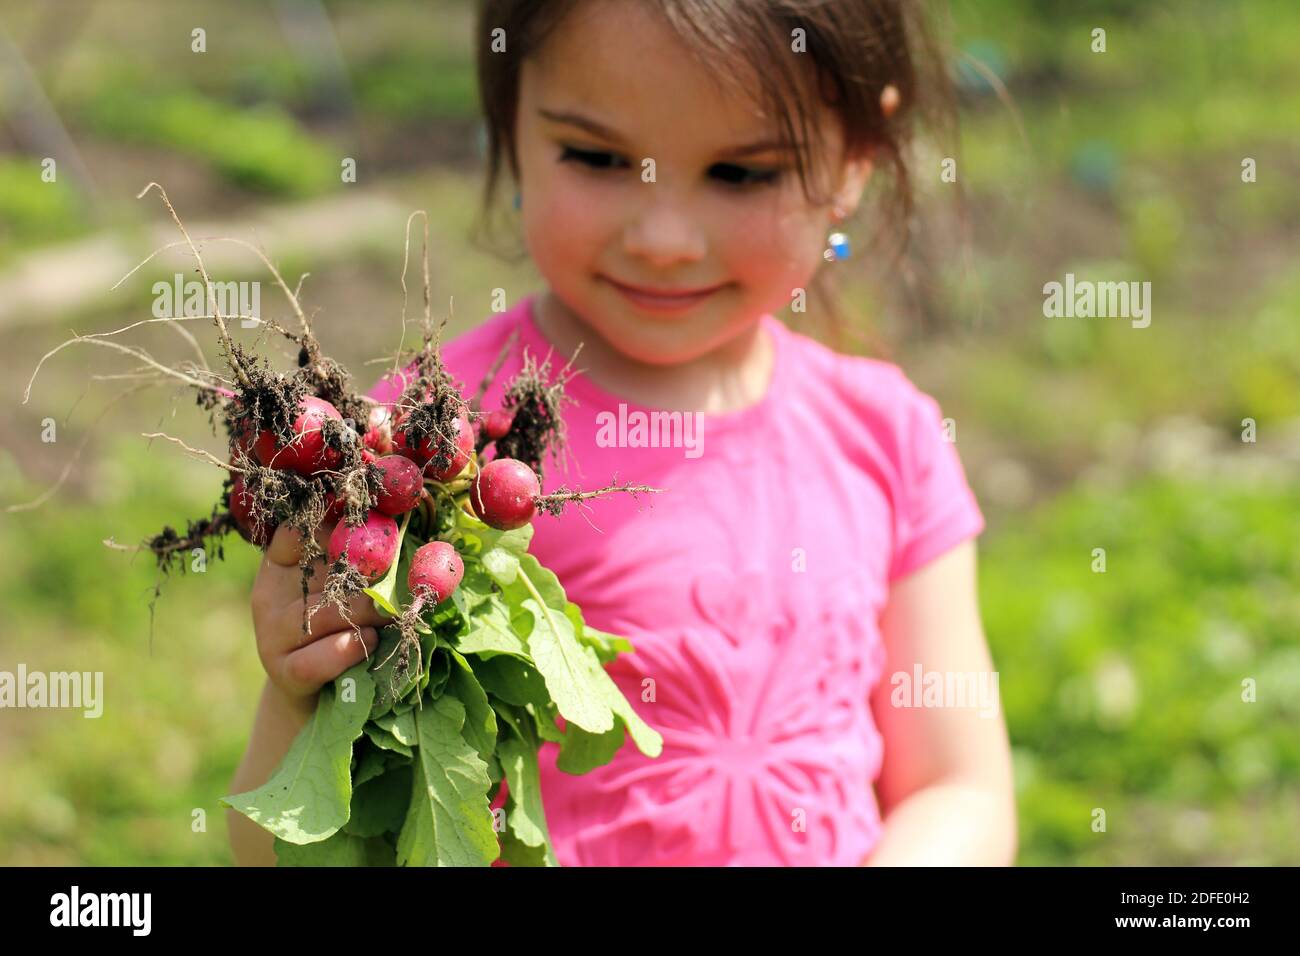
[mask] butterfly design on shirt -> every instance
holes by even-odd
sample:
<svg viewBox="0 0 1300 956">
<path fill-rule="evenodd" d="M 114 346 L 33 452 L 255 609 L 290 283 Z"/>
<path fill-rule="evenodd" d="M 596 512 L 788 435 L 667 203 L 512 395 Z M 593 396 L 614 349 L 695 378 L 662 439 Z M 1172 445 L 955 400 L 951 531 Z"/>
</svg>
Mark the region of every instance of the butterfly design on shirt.
<svg viewBox="0 0 1300 956">
<path fill-rule="evenodd" d="M 698 861 L 710 840 L 719 859 L 773 863 L 773 854 L 792 866 L 833 860 L 842 827 L 875 827 L 870 783 L 876 738 L 867 707 L 871 684 L 883 665 L 878 642 L 851 590 L 828 590 L 813 578 L 777 588 L 769 575 L 753 570 L 738 572 L 718 566 L 697 575 L 690 592 L 704 625 L 632 637 L 637 653 L 621 656 L 608 671 L 641 715 L 664 736 L 664 752 L 652 760 L 625 746 L 610 764 L 593 771 L 591 782 L 606 794 L 631 789 L 622 813 L 610 823 L 583 828 L 581 839 L 599 839 L 626 828 L 651 829 L 654 837 L 645 851 L 659 863 L 685 851 Z M 643 700 L 646 677 L 653 681 L 654 700 Z M 755 846 L 757 826 L 767 838 L 763 847 Z"/>
</svg>

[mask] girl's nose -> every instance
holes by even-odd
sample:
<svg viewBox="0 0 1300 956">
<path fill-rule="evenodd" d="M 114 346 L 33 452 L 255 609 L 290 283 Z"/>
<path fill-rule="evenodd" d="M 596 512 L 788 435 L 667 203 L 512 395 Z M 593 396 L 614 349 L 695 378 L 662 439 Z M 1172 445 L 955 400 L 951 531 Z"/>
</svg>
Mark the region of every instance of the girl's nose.
<svg viewBox="0 0 1300 956">
<path fill-rule="evenodd" d="M 705 234 L 689 211 L 679 203 L 663 199 L 652 199 L 636 221 L 627 228 L 624 235 L 624 250 L 627 255 L 638 257 L 658 268 L 664 268 L 683 261 L 694 261 L 703 258 L 707 250 Z M 656 189 L 652 183 L 642 188 Z"/>
</svg>

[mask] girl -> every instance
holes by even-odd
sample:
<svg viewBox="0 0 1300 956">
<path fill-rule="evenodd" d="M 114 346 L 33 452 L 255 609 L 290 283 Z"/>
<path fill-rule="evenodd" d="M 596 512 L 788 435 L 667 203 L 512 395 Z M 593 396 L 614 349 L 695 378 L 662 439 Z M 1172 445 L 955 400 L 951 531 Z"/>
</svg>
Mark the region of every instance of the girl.
<svg viewBox="0 0 1300 956">
<path fill-rule="evenodd" d="M 505 164 L 515 180 L 521 229 L 546 286 L 443 348 L 450 373 L 473 389 L 515 330 L 518 339 L 482 405 L 491 410 L 526 354 L 563 360 L 584 343 L 565 413 L 568 454 L 545 469 L 544 490 L 632 480 L 666 490 L 650 497 L 607 496 L 560 517 L 539 516 L 531 549 L 597 628 L 628 637 L 636 648 L 607 667 L 625 696 L 665 741 L 654 760 L 625 745 L 606 765 L 579 777 L 558 771 L 554 743 L 541 748 L 541 788 L 555 854 L 562 865 L 784 865 L 1011 864 L 1016 828 L 1007 736 L 999 702 L 934 699 L 927 677 L 997 687 L 977 610 L 974 540 L 984 523 L 936 404 L 891 363 L 839 354 L 784 326 L 772 312 L 799 299 L 824 258 L 845 250 L 826 234 L 856 210 L 874 163 L 887 158 L 905 192 L 904 126 L 923 93 L 911 13 L 900 0 L 737 0 L 723 5 L 695 0 L 487 0 L 479 10 L 479 75 L 488 133 L 487 205 Z M 305 646 L 293 532 L 278 531 L 253 589 L 253 616 L 267 683 L 235 792 L 264 783 L 313 707 L 316 691 L 364 654 L 344 620 L 321 611 Z M 232 812 L 232 842 L 240 862 L 271 862 L 270 836 Z M 384 618 L 357 604 L 367 649 Z M 391 401 L 403 382 L 384 380 L 372 394 Z"/>
</svg>

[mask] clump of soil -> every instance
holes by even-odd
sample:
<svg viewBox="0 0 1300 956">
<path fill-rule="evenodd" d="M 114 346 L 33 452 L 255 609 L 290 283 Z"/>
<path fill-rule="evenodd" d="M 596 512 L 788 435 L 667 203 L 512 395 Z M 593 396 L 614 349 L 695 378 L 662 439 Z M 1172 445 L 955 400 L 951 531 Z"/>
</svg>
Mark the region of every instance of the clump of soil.
<svg viewBox="0 0 1300 956">
<path fill-rule="evenodd" d="M 539 481 L 544 480 L 543 461 L 549 456 L 562 454 L 567 448 L 567 433 L 562 414 L 563 403 L 575 401 L 564 392 L 565 379 L 550 384 L 550 357 L 539 366 L 531 353 L 525 353 L 523 367 L 504 395 L 502 408 L 514 413 L 509 431 L 496 441 L 496 457 L 516 459 L 525 463 L 537 474 Z"/>
</svg>

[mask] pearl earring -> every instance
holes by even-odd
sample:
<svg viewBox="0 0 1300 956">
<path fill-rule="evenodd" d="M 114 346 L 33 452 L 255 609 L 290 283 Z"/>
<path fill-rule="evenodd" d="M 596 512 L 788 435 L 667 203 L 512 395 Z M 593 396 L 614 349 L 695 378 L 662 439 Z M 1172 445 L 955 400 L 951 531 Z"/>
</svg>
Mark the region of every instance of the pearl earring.
<svg viewBox="0 0 1300 956">
<path fill-rule="evenodd" d="M 521 193 L 517 190 L 514 196 L 513 203 L 513 208 L 518 211 L 521 207 Z"/>
<path fill-rule="evenodd" d="M 828 261 L 841 261 L 847 259 L 851 254 L 849 238 L 845 233 L 838 231 L 832 231 L 827 238 L 828 247 L 823 251 L 823 257 Z M 833 218 L 837 222 L 845 218 L 847 214 L 838 204 L 833 211 Z"/>
</svg>

